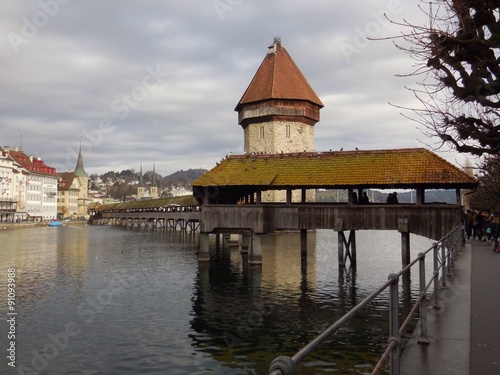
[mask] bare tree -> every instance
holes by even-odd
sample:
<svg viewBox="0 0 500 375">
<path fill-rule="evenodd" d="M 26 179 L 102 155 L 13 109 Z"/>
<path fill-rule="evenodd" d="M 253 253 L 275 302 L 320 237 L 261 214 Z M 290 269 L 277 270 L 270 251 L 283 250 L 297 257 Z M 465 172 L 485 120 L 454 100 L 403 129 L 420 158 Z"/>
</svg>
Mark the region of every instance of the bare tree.
<svg viewBox="0 0 500 375">
<path fill-rule="evenodd" d="M 478 170 L 477 177 L 479 181 L 479 185 L 476 191 L 471 195 L 470 202 L 471 206 L 479 209 L 500 210 L 500 155 L 495 156 L 490 156 L 485 158 L 477 170 Z"/>
<path fill-rule="evenodd" d="M 416 62 L 415 69 L 409 76 L 420 76 L 422 79 L 417 88 L 409 88 L 421 104 L 421 108 L 408 108 L 413 114 L 408 117 L 423 125 L 421 129 L 426 135 L 439 138 L 438 148 L 446 144 L 459 152 L 477 155 L 496 155 L 500 151 L 500 2 L 496 0 L 421 0 L 420 8 L 428 17 L 429 25 L 413 25 L 407 21 L 399 22 L 392 22 L 406 27 L 409 31 L 400 36 L 404 41 L 396 41 L 396 46 L 411 55 Z"/>
</svg>

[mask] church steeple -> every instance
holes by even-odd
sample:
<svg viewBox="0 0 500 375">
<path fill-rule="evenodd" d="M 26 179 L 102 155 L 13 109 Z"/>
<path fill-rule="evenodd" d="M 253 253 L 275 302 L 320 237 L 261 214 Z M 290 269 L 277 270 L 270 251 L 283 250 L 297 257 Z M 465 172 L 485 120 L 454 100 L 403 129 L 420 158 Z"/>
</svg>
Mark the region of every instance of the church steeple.
<svg viewBox="0 0 500 375">
<path fill-rule="evenodd" d="M 77 160 L 76 167 L 74 172 L 76 177 L 88 177 L 88 175 L 85 170 L 83 164 L 82 150 L 81 145 L 81 141 L 80 143 L 79 152 Z"/>
<path fill-rule="evenodd" d="M 140 171 L 139 182 L 138 186 L 140 187 L 144 187 L 143 175 L 142 168 L 142 162 L 141 160 Z"/>
<path fill-rule="evenodd" d="M 142 168 L 142 162 L 141 160 L 140 173 L 139 179 L 138 190 L 137 195 L 138 199 L 143 199 L 145 196 L 145 190 L 143 177 Z"/>
<path fill-rule="evenodd" d="M 157 183 L 156 179 L 155 166 L 155 162 L 153 165 L 153 170 L 152 174 L 153 172 L 152 181 L 152 186 L 155 186 L 156 188 Z"/>
<path fill-rule="evenodd" d="M 238 113 L 238 122 L 244 128 L 245 146 L 245 152 L 263 152 L 270 153 L 308 151 L 314 151 L 314 126 L 320 119 L 319 111 L 324 106 L 297 66 L 281 43 L 281 39 L 276 37 L 256 73 L 235 109 Z"/>
<path fill-rule="evenodd" d="M 155 169 L 155 162 L 153 165 L 153 172 L 152 180 L 151 184 L 150 191 L 151 198 L 158 198 L 158 190 L 156 174 Z"/>
<path fill-rule="evenodd" d="M 89 182 L 89 176 L 84 168 L 83 161 L 82 153 L 81 140 L 80 142 L 79 152 L 76 165 L 74 172 L 75 179 L 77 180 L 79 185 L 78 200 L 78 215 L 83 216 L 87 215 L 88 196 Z"/>
</svg>

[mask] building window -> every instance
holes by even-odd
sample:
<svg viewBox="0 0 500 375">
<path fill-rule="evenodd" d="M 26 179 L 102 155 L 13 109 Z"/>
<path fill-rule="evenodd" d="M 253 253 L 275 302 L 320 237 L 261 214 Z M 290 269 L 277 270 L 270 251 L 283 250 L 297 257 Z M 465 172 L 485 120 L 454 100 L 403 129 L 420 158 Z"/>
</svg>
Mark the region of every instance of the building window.
<svg viewBox="0 0 500 375">
<path fill-rule="evenodd" d="M 290 138 L 290 125 L 286 125 L 286 138 Z"/>
<path fill-rule="evenodd" d="M 264 138 L 264 126 L 260 126 L 260 138 Z"/>
</svg>

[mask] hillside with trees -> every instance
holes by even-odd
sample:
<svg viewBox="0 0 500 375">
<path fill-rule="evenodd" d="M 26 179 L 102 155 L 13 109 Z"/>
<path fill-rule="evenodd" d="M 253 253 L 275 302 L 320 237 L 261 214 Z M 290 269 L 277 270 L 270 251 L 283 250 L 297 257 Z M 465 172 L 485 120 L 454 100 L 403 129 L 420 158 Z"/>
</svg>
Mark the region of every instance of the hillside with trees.
<svg viewBox="0 0 500 375">
<path fill-rule="evenodd" d="M 134 199 L 132 198 L 137 195 L 137 189 L 140 179 L 140 173 L 132 169 L 119 171 L 109 171 L 100 175 L 94 174 L 90 175 L 90 186 L 91 190 L 96 191 L 105 197 L 120 200 Z M 164 177 L 155 172 L 160 195 L 168 196 L 173 189 L 184 189 L 191 192 L 191 183 L 207 171 L 204 169 L 189 169 L 185 171 L 181 170 Z M 153 178 L 153 171 L 147 171 L 143 173 L 143 181 L 146 186 L 151 185 Z"/>
</svg>

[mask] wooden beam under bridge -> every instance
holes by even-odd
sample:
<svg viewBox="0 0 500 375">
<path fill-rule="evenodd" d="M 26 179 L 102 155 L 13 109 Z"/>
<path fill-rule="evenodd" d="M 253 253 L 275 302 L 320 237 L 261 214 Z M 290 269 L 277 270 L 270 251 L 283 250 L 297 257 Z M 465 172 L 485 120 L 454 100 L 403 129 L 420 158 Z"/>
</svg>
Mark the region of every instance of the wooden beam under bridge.
<svg viewBox="0 0 500 375">
<path fill-rule="evenodd" d="M 288 205 L 280 204 L 258 204 L 236 205 L 212 204 L 204 205 L 201 212 L 200 227 L 200 233 L 210 233 L 222 230 L 238 232 L 240 230 L 250 230 L 255 233 L 271 233 L 278 230 L 299 230 L 332 229 L 337 231 L 344 230 L 401 230 L 401 220 L 405 220 L 407 231 L 431 239 L 438 240 L 461 222 L 462 212 L 460 205 L 439 204 L 419 205 L 404 204 L 394 205 L 379 204 L 356 206 L 328 204 L 309 204 L 305 203 Z M 342 219 L 342 229 L 338 224 Z"/>
</svg>

